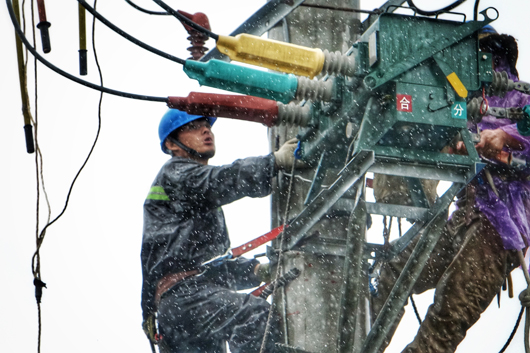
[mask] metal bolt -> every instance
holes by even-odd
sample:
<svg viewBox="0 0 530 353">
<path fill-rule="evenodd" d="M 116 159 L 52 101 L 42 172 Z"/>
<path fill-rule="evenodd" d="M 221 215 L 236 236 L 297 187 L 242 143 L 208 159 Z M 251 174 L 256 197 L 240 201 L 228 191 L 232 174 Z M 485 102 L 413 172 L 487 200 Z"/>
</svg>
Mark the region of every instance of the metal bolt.
<svg viewBox="0 0 530 353">
<path fill-rule="evenodd" d="M 367 76 L 364 80 L 365 85 L 369 88 L 372 88 L 376 86 L 377 80 L 370 76 Z"/>
<path fill-rule="evenodd" d="M 482 57 L 483 60 L 486 60 L 487 59 L 487 55 L 484 54 Z"/>
</svg>

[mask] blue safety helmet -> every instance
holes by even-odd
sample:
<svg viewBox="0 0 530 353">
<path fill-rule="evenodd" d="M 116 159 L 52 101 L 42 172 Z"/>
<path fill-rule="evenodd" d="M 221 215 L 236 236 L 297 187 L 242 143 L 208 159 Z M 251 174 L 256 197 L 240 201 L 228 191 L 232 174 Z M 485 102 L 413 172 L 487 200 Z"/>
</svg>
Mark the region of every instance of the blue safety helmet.
<svg viewBox="0 0 530 353">
<path fill-rule="evenodd" d="M 498 34 L 498 33 L 494 28 L 494 27 L 488 24 L 488 25 L 483 26 L 479 31 L 480 34 Z"/>
<path fill-rule="evenodd" d="M 169 109 L 163 116 L 160 122 L 158 132 L 159 135 L 161 148 L 164 153 L 169 154 L 170 153 L 165 146 L 165 142 L 168 136 L 175 130 L 187 124 L 192 121 L 203 118 L 207 118 L 212 126 L 217 119 L 213 117 L 208 117 L 196 115 L 192 115 L 180 110 L 174 109 Z"/>
</svg>

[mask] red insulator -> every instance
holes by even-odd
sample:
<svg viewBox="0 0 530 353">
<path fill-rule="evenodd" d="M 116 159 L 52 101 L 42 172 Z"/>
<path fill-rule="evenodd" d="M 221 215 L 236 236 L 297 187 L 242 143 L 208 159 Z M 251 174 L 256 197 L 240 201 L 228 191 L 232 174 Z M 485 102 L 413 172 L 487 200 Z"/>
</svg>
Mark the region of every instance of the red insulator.
<svg viewBox="0 0 530 353">
<path fill-rule="evenodd" d="M 189 31 L 190 35 L 187 39 L 191 42 L 192 46 L 187 48 L 187 49 L 192 55 L 190 59 L 195 60 L 199 60 L 208 50 L 208 48 L 204 46 L 206 41 L 209 37 L 195 30 Z"/>
<path fill-rule="evenodd" d="M 249 121 L 258 122 L 270 127 L 274 126 L 279 123 L 278 118 L 278 103 L 275 101 L 257 97 L 240 95 L 231 95 L 191 92 L 187 97 L 168 97 L 168 107 L 178 109 L 196 115 L 221 117 Z"/>
<path fill-rule="evenodd" d="M 190 26 L 183 22 L 182 23 L 189 34 L 190 35 L 187 39 L 190 41 L 192 46 L 186 49 L 191 52 L 192 57 L 189 59 L 195 60 L 199 60 L 208 50 L 208 48 L 204 47 L 205 43 L 209 38 L 206 34 L 200 32 L 194 29 Z M 205 14 L 199 12 L 192 15 L 183 11 L 178 10 L 178 12 L 188 18 L 195 23 L 208 30 L 211 30 L 208 18 Z"/>
</svg>

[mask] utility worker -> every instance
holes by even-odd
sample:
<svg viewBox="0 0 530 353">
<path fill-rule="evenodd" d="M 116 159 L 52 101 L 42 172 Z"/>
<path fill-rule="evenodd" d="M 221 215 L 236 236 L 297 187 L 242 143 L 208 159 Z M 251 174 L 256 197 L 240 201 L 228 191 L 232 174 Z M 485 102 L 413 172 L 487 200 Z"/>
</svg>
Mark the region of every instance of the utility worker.
<svg viewBox="0 0 530 353">
<path fill-rule="evenodd" d="M 297 140 L 290 140 L 276 152 L 266 156 L 241 159 L 229 165 L 217 166 L 208 166 L 208 160 L 215 155 L 215 139 L 211 130 L 216 118 L 191 115 L 171 108 L 162 118 L 159 127 L 159 134 L 162 152 L 172 155 L 155 178 L 144 205 L 144 225 L 141 255 L 143 275 L 142 304 L 144 319 L 144 329 L 152 341 L 157 340 L 162 353 L 219 353 L 224 352 L 227 340 L 233 353 L 246 353 L 259 352 L 265 332 L 270 305 L 265 299 L 235 291 L 258 286 L 261 281 L 259 260 L 241 258 L 226 260 L 205 270 L 204 263 L 227 252 L 231 247 L 221 206 L 245 197 L 263 197 L 271 193 L 271 182 L 277 168 L 290 167 L 293 162 Z M 272 352 L 275 336 L 273 331 L 265 343 L 265 352 Z M 159 334 L 155 337 L 155 312 L 157 317 Z"/>
<path fill-rule="evenodd" d="M 516 251 L 527 248 L 530 240 L 530 226 L 528 216 L 530 212 L 530 190 L 529 171 L 519 172 L 494 161 L 500 151 L 515 152 L 530 160 L 530 137 L 520 135 L 514 122 L 507 119 L 498 119 L 492 116 L 484 116 L 479 125 L 481 140 L 475 147 L 482 156 L 492 162 L 458 195 L 457 208 L 448 221 L 443 216 L 436 220 L 434 227 L 443 227 L 441 236 L 412 291 L 415 295 L 436 287 L 434 302 L 429 308 L 414 340 L 402 351 L 408 353 L 416 352 L 443 353 L 454 352 L 468 330 L 477 320 L 500 290 L 508 275 L 519 263 Z M 486 26 L 479 37 L 481 50 L 492 54 L 495 71 L 506 71 L 510 79 L 518 81 L 516 66 L 518 54 L 517 43 L 512 36 L 499 34 L 490 26 Z M 378 295 L 372 299 L 374 315 L 378 314 L 415 246 L 413 241 L 403 252 L 390 261 L 383 264 L 379 280 Z M 490 106 L 501 107 L 523 107 L 530 104 L 530 97 L 518 91 L 510 91 L 503 97 L 487 97 Z M 400 204 L 399 197 L 380 180 L 378 184 L 382 189 L 374 191 L 379 202 Z M 402 311 L 381 350 L 389 343 L 402 315 Z M 454 153 L 466 153 L 464 143 L 457 143 Z M 477 132 L 475 127 L 471 127 L 472 132 Z"/>
</svg>

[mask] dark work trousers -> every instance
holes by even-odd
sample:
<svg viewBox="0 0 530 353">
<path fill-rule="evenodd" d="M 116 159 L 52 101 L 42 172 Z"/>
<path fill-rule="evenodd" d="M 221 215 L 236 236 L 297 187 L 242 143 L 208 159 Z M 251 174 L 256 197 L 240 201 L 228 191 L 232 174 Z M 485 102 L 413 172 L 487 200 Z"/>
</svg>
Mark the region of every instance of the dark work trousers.
<svg viewBox="0 0 530 353">
<path fill-rule="evenodd" d="M 410 353 L 453 353 L 464 338 L 468 329 L 478 320 L 481 314 L 500 291 L 507 276 L 519 263 L 515 251 L 504 249 L 499 235 L 488 220 L 472 206 L 461 208 L 454 212 L 450 220 L 446 222 L 442 216 L 434 226 L 443 227 L 442 234 L 411 293 L 418 294 L 436 287 L 433 304 L 429 308 L 413 342 L 408 345 L 403 352 Z M 402 253 L 383 265 L 380 278 L 378 296 L 372 299 L 374 317 L 378 314 L 416 244 L 417 238 Z M 402 310 L 379 352 L 383 352 L 390 341 L 404 312 Z"/>
<path fill-rule="evenodd" d="M 224 353 L 227 340 L 232 353 L 259 353 L 267 323 L 270 305 L 266 300 L 249 294 L 241 293 L 207 282 L 196 282 L 192 280 L 185 280 L 175 286 L 162 296 L 158 310 L 159 331 L 162 336 L 162 341 L 160 345 L 161 353 Z M 273 330 L 268 336 L 265 352 L 273 352 L 273 347 L 276 336 L 276 325 L 272 322 Z"/>
</svg>

